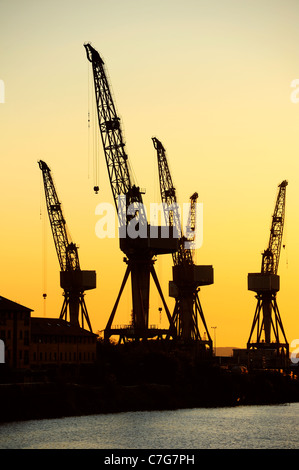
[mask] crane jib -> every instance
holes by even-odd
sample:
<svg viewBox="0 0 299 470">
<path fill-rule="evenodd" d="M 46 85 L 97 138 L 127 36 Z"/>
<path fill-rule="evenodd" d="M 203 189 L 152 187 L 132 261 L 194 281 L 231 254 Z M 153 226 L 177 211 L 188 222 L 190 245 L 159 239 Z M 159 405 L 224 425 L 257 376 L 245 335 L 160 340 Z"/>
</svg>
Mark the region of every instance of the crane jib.
<svg viewBox="0 0 299 470">
<path fill-rule="evenodd" d="M 286 187 L 289 183 L 285 180 L 277 187 L 279 188 L 274 211 L 272 218 L 268 248 L 263 252 L 261 272 L 265 274 L 277 274 L 280 255 L 284 225 L 285 213 L 286 191 Z"/>
</svg>

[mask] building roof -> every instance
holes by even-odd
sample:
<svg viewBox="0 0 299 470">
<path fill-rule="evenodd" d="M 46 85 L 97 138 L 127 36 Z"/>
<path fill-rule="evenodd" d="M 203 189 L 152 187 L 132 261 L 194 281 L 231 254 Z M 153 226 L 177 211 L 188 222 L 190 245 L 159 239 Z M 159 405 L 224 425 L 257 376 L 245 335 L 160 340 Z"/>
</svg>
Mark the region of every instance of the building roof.
<svg viewBox="0 0 299 470">
<path fill-rule="evenodd" d="M 31 334 L 34 335 L 38 334 L 51 335 L 61 335 L 84 336 L 97 336 L 96 334 L 84 329 L 79 326 L 71 325 L 68 321 L 60 319 L 39 317 L 31 317 Z"/>
<path fill-rule="evenodd" d="M 0 296 L 0 312 L 3 311 L 16 311 L 25 310 L 28 312 L 32 312 L 33 310 L 24 306 L 21 305 L 2 296 Z"/>
</svg>

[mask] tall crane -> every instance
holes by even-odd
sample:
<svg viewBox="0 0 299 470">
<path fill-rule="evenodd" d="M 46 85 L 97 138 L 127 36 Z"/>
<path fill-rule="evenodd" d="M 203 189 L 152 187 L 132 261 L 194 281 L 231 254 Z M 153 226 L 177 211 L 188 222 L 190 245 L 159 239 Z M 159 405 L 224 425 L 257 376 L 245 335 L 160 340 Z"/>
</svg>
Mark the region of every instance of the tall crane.
<svg viewBox="0 0 299 470">
<path fill-rule="evenodd" d="M 161 142 L 155 136 L 152 140 L 157 153 L 161 200 L 165 208 L 165 217 L 170 226 L 174 225 L 182 235 L 179 241 L 178 251 L 173 254 L 173 280 L 169 284 L 169 292 L 170 296 L 175 298 L 175 305 L 173 315 L 173 319 L 176 326 L 178 337 L 184 342 L 189 342 L 195 340 L 212 354 L 213 349 L 211 336 L 210 336 L 198 294 L 199 290 L 199 286 L 213 284 L 213 266 L 199 266 L 194 264 L 194 240 L 196 217 L 196 202 L 199 195 L 195 192 L 190 198 L 190 211 L 187 227 L 189 227 L 189 236 L 184 236 L 181 224 L 180 215 L 177 203 L 176 192 L 170 172 L 165 149 Z M 199 327 L 199 319 L 205 330 L 206 336 L 201 335 Z M 187 241 L 188 247 L 185 246 Z"/>
<path fill-rule="evenodd" d="M 98 52 L 89 44 L 84 44 L 88 59 L 92 65 L 98 121 L 105 158 L 114 201 L 119 218 L 120 249 L 127 255 L 124 259 L 127 265 L 126 271 L 114 306 L 104 332 L 104 336 L 107 341 L 111 335 L 119 336 L 119 341 L 133 338 L 134 340 L 144 339 L 165 333 L 167 337 L 175 335 L 175 330 L 171 316 L 163 295 L 154 267 L 156 256 L 165 253 L 170 253 L 177 249 L 177 238 L 172 234 L 167 238 L 162 238 L 162 232 L 160 226 L 157 235 L 152 236 L 151 227 L 148 223 L 142 197 L 143 193 L 139 187 L 134 184 L 127 155 L 125 149 L 125 144 L 121 127 L 121 122 L 116 110 L 104 67 L 104 63 Z M 169 328 L 165 331 L 150 328 L 149 321 L 149 300 L 150 276 L 152 276 L 164 306 L 169 323 Z M 132 299 L 132 321 L 128 328 L 111 328 L 121 296 L 129 275 L 131 275 Z"/>
<path fill-rule="evenodd" d="M 60 285 L 64 291 L 64 300 L 60 315 L 60 319 L 68 320 L 73 325 L 84 327 L 84 319 L 92 333 L 92 329 L 84 297 L 84 291 L 96 288 L 96 275 L 95 271 L 91 271 L 81 270 L 78 253 L 78 247 L 72 242 L 67 229 L 66 223 L 51 174 L 51 170 L 45 162 L 41 160 L 38 163 L 42 173 L 47 207 L 52 233 L 60 267 Z"/>
<path fill-rule="evenodd" d="M 287 359 L 289 356 L 289 346 L 286 337 L 277 303 L 276 296 L 280 288 L 280 278 L 277 274 L 281 249 L 285 216 L 286 187 L 288 183 L 285 179 L 278 187 L 278 193 L 277 197 L 271 225 L 269 243 L 267 248 L 262 254 L 261 273 L 248 273 L 248 289 L 252 291 L 256 292 L 257 304 L 251 329 L 247 345 L 247 350 L 276 350 L 276 358 Z M 282 336 L 282 341 L 280 338 L 280 333 Z"/>
</svg>

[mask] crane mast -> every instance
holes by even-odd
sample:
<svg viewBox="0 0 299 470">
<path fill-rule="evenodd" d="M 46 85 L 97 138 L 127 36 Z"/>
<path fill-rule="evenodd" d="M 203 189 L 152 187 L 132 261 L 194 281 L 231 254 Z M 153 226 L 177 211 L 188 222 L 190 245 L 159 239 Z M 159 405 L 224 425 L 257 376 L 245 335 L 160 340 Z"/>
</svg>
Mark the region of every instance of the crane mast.
<svg viewBox="0 0 299 470">
<path fill-rule="evenodd" d="M 261 273 L 248 273 L 248 289 L 256 292 L 257 304 L 247 346 L 248 351 L 260 350 L 258 351 L 275 350 L 275 360 L 280 364 L 288 360 L 289 352 L 289 348 L 277 303 L 276 296 L 280 288 L 280 279 L 277 274 L 282 242 L 285 214 L 286 188 L 288 183 L 285 179 L 278 187 L 278 193 L 277 197 L 271 225 L 269 243 L 267 248 L 262 254 Z M 282 340 L 279 336 L 282 335 Z"/>
<path fill-rule="evenodd" d="M 61 319 L 69 320 L 72 325 L 80 326 L 80 312 L 81 314 L 81 325 L 84 329 L 84 318 L 90 330 L 92 329 L 84 298 L 84 291 L 88 289 L 92 289 L 96 287 L 96 275 L 94 271 L 81 271 L 77 245 L 71 241 L 63 214 L 61 206 L 52 177 L 50 168 L 42 159 L 38 163 L 42 172 L 47 209 L 51 228 L 55 246 L 61 271 L 60 274 L 60 284 L 64 291 L 64 300 L 60 315 Z"/>
<path fill-rule="evenodd" d="M 161 198 L 165 209 L 165 217 L 168 223 L 175 226 L 180 230 L 181 236 L 179 243 L 177 252 L 172 254 L 173 258 L 173 280 L 169 284 L 169 292 L 170 296 L 175 298 L 175 305 L 173 315 L 173 319 L 177 330 L 177 334 L 181 341 L 186 343 L 194 340 L 212 355 L 212 340 L 208 330 L 206 322 L 198 295 L 199 286 L 213 284 L 213 270 L 212 266 L 197 266 L 194 262 L 194 246 L 192 246 L 192 241 L 194 242 L 196 223 L 196 202 L 198 197 L 198 193 L 194 193 L 190 198 L 190 208 L 187 226 L 189 229 L 188 237 L 184 236 L 181 230 L 181 221 L 177 203 L 176 192 L 171 176 L 164 146 L 157 138 L 152 138 L 157 154 Z M 200 319 L 208 339 L 204 339 L 200 332 L 199 324 Z M 185 247 L 186 241 L 191 242 L 191 247 Z"/>
<path fill-rule="evenodd" d="M 151 237 L 151 228 L 148 224 L 142 198 L 142 191 L 133 183 L 122 133 L 120 119 L 117 114 L 104 67 L 104 63 L 98 52 L 89 44 L 84 44 L 88 59 L 92 65 L 99 128 L 115 206 L 119 216 L 125 214 L 125 223 L 121 216 L 120 230 L 120 248 L 126 255 L 125 260 L 127 267 L 119 293 L 105 329 L 105 339 L 109 340 L 110 335 L 119 335 L 120 341 L 132 338 L 137 340 L 155 336 L 163 333 L 149 328 L 149 297 L 150 275 L 153 278 L 164 306 L 169 323 L 169 329 L 165 332 L 167 336 L 175 336 L 175 330 L 170 313 L 167 306 L 154 268 L 155 256 L 165 253 L 170 253 L 177 250 L 177 239 L 171 235 L 166 239 L 161 236 L 161 226 L 158 237 Z M 112 325 L 121 296 L 129 275 L 131 275 L 132 293 L 132 321 L 130 326 L 125 328 L 113 329 Z M 145 236 L 132 237 L 128 235 L 129 224 L 135 217 L 137 222 L 136 226 L 142 227 Z M 126 232 L 124 236 L 121 230 L 125 228 Z"/>
</svg>

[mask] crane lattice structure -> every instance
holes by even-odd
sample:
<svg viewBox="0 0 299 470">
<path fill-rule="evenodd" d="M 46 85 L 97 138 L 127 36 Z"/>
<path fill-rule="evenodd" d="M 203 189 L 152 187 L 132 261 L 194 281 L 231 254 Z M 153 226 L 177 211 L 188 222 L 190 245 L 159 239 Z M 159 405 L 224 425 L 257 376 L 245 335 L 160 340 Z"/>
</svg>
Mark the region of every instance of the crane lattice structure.
<svg viewBox="0 0 299 470">
<path fill-rule="evenodd" d="M 280 288 L 280 279 L 277 273 L 281 249 L 285 216 L 285 211 L 286 189 L 288 183 L 285 179 L 278 187 L 279 188 L 272 220 L 269 243 L 267 248 L 262 254 L 261 273 L 248 273 L 248 289 L 256 292 L 257 304 L 247 346 L 248 351 L 257 350 L 263 351 L 268 350 L 275 350 L 276 358 L 282 362 L 287 361 L 289 356 L 289 346 L 286 337 L 277 303 L 276 296 Z"/>
<path fill-rule="evenodd" d="M 184 236 L 183 233 L 179 208 L 177 203 L 176 192 L 171 176 L 164 146 L 157 138 L 153 138 L 153 143 L 157 153 L 158 167 L 161 198 L 165 212 L 166 221 L 171 226 L 175 226 L 177 231 L 182 234 L 179 240 L 178 251 L 172 254 L 173 260 L 173 280 L 169 284 L 169 292 L 170 296 L 175 298 L 175 305 L 173 313 L 173 319 L 176 327 L 178 338 L 185 343 L 194 340 L 212 354 L 213 349 L 211 336 L 210 336 L 198 294 L 199 290 L 199 286 L 208 285 L 213 283 L 213 266 L 199 266 L 194 264 L 194 240 L 196 224 L 196 202 L 199 194 L 195 193 L 190 197 L 190 206 L 189 219 L 187 224 L 188 232 L 188 236 Z M 201 335 L 199 326 L 200 321 L 205 330 L 206 336 Z"/>
<path fill-rule="evenodd" d="M 167 238 L 161 238 L 161 227 L 158 227 L 158 235 L 151 236 L 151 228 L 147 221 L 146 213 L 144 208 L 141 189 L 133 183 L 128 157 L 126 153 L 120 119 L 117 114 L 104 67 L 104 63 L 98 52 L 89 44 L 84 44 L 87 56 L 92 65 L 98 121 L 107 168 L 114 201 L 119 220 L 120 249 L 126 254 L 125 260 L 127 268 L 115 303 L 104 332 L 104 339 L 109 340 L 110 336 L 119 336 L 119 341 L 135 340 L 166 336 L 167 338 L 176 336 L 174 325 L 160 286 L 154 267 L 156 256 L 177 250 L 177 237 L 171 235 Z M 151 275 L 154 281 L 163 303 L 170 327 L 165 330 L 149 327 L 149 302 L 150 280 Z M 128 327 L 114 328 L 112 326 L 121 295 L 128 279 L 131 274 L 132 300 L 132 318 L 131 323 Z M 134 233 L 134 227 L 138 229 L 138 234 Z"/>
<path fill-rule="evenodd" d="M 59 318 L 68 321 L 73 325 L 84 327 L 84 319 L 91 333 L 92 329 L 84 297 L 86 290 L 94 289 L 96 286 L 96 275 L 95 271 L 91 271 L 81 270 L 78 253 L 78 247 L 72 242 L 67 229 L 66 223 L 61 206 L 52 177 L 50 168 L 44 161 L 40 160 L 38 165 L 42 171 L 46 202 L 49 218 L 55 246 L 61 271 L 60 274 L 60 285 L 64 291 L 64 299 L 63 304 Z"/>
</svg>

